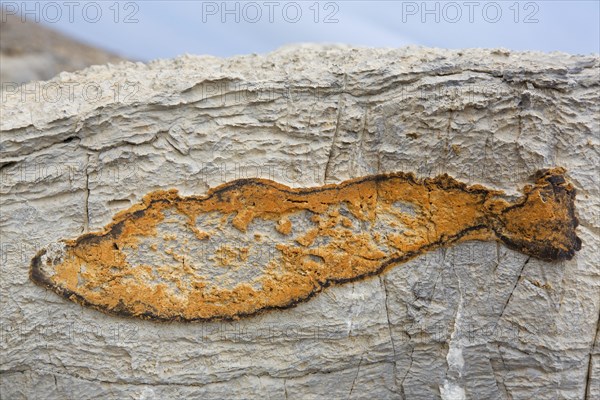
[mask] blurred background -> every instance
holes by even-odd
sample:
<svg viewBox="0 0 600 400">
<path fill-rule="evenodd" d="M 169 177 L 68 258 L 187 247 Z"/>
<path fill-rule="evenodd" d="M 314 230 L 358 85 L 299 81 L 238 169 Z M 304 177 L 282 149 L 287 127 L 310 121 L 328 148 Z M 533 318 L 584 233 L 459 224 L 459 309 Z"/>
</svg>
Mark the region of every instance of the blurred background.
<svg viewBox="0 0 600 400">
<path fill-rule="evenodd" d="M 0 66 L 2 82 L 26 82 L 31 80 L 48 79 L 61 71 L 71 71 L 87 66 L 126 59 L 140 61 L 173 57 L 184 54 L 206 54 L 221 56 L 267 52 L 287 44 L 303 42 L 342 43 L 360 46 L 391 47 L 414 45 L 448 48 L 483 47 L 517 50 L 558 51 L 581 54 L 600 53 L 600 1 L 283 1 L 2 1 L 2 17 L 0 33 Z"/>
</svg>

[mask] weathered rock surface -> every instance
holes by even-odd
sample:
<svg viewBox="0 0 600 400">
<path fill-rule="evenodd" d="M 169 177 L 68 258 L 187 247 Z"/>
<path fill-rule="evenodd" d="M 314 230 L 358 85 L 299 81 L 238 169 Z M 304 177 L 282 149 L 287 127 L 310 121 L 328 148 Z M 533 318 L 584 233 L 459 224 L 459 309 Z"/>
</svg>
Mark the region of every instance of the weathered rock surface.
<svg viewBox="0 0 600 400">
<path fill-rule="evenodd" d="M 599 231 L 599 57 L 554 53 L 516 53 L 503 50 L 365 49 L 306 45 L 283 48 L 265 56 L 251 55 L 233 58 L 187 57 L 151 63 L 93 67 L 31 86 L 38 96 L 28 92 L 4 94 L 2 106 L 1 215 L 2 240 L 1 299 L 1 398 L 236 398 L 579 399 L 600 397 L 600 341 L 597 328 L 600 309 Z M 316 186 L 380 172 L 411 171 L 422 178 L 446 172 L 464 182 L 481 184 L 516 196 L 537 169 L 562 166 L 578 192 L 576 204 L 582 248 L 570 262 L 544 262 L 492 242 L 470 242 L 424 254 L 377 277 L 330 288 L 297 307 L 230 322 L 162 323 L 110 316 L 72 303 L 31 283 L 28 266 L 38 250 L 48 244 L 105 226 L 117 211 L 127 208 L 152 190 L 177 188 L 182 195 L 203 194 L 208 188 L 237 178 L 256 177 L 271 179 L 292 187 Z"/>
</svg>

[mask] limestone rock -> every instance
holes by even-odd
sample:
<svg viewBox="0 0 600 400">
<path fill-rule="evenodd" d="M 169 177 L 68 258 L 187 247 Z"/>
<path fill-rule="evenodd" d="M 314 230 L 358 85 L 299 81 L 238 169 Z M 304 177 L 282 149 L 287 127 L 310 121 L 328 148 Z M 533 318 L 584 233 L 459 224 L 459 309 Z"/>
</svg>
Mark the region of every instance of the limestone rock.
<svg viewBox="0 0 600 400">
<path fill-rule="evenodd" d="M 2 237 L 1 302 L 1 398 L 109 398 L 220 398 L 559 399 L 592 399 L 600 396 L 600 340 L 597 333 L 600 308 L 599 233 L 599 57 L 554 53 L 511 52 L 506 50 L 445 50 L 421 48 L 380 49 L 304 45 L 286 47 L 272 53 L 228 58 L 189 56 L 143 64 L 97 66 L 30 85 L 39 96 L 27 92 L 4 93 L 2 105 L 1 216 Z M 204 194 L 209 188 L 239 178 L 260 177 L 295 187 L 316 186 L 380 172 L 414 172 L 419 178 L 446 173 L 461 181 L 504 191 L 515 198 L 537 169 L 563 166 L 577 191 L 576 209 L 582 248 L 571 261 L 544 262 L 493 242 L 473 241 L 429 252 L 376 277 L 330 288 L 294 308 L 274 311 L 231 322 L 163 323 L 110 316 L 68 301 L 31 283 L 28 276 L 30 262 L 38 250 L 61 239 L 100 229 L 118 212 L 139 201 L 152 190 L 178 188 L 181 195 Z"/>
</svg>

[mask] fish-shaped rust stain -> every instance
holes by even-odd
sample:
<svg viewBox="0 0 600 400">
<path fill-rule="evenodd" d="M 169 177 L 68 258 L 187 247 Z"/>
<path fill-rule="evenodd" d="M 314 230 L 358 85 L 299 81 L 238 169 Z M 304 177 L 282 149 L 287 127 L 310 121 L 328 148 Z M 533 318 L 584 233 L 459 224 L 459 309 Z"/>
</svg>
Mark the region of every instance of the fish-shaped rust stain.
<svg viewBox="0 0 600 400">
<path fill-rule="evenodd" d="M 309 298 L 329 285 L 353 281 L 382 272 L 387 268 L 433 249 L 469 240 L 497 240 L 510 248 L 546 261 L 571 259 L 582 244 L 575 231 L 578 224 L 574 210 L 575 188 L 565 181 L 563 167 L 538 171 L 535 184 L 525 186 L 522 197 L 513 202 L 505 200 L 502 192 L 478 185 L 468 186 L 446 175 L 418 180 L 413 174 L 399 173 L 374 175 L 320 187 L 295 189 L 264 179 L 236 180 L 212 189 L 204 196 L 180 197 L 176 190 L 152 192 L 144 197 L 143 202 L 117 214 L 105 229 L 51 245 L 40 251 L 32 261 L 30 279 L 73 301 L 108 313 L 158 320 L 198 320 L 235 319 L 268 309 L 289 307 Z"/>
</svg>

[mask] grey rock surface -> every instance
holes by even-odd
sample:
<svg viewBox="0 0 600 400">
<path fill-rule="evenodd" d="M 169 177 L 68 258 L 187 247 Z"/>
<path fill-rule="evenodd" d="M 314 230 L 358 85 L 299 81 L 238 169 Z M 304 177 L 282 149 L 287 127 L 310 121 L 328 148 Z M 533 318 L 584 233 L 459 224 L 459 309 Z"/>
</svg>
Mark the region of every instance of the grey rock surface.
<svg viewBox="0 0 600 400">
<path fill-rule="evenodd" d="M 226 59 L 194 55 L 155 62 L 97 66 L 31 84 L 32 91 L 2 95 L 1 226 L 2 232 L 0 397 L 8 399 L 68 398 L 87 399 L 263 398 L 280 399 L 600 399 L 600 351 L 599 186 L 600 144 L 599 57 L 497 50 L 446 50 L 422 48 L 374 49 L 299 44 L 265 55 L 249 55 Z M 37 251 L 47 244 L 103 228 L 113 216 L 155 189 L 178 188 L 183 195 L 204 194 L 208 188 L 237 178 L 262 177 L 295 187 L 319 185 L 379 172 L 412 171 L 421 177 L 447 173 L 467 183 L 479 183 L 516 196 L 538 168 L 564 166 L 578 191 L 577 209 L 583 246 L 572 261 L 546 263 L 490 242 L 471 242 L 426 254 L 375 278 L 330 288 L 300 306 L 231 322 L 193 323 L 161 323 L 108 316 L 65 300 L 28 280 L 29 263 Z"/>
</svg>

